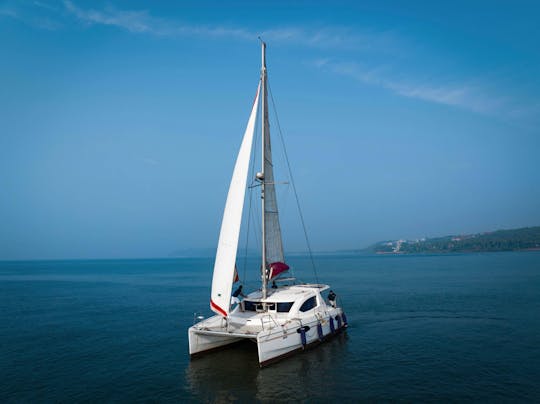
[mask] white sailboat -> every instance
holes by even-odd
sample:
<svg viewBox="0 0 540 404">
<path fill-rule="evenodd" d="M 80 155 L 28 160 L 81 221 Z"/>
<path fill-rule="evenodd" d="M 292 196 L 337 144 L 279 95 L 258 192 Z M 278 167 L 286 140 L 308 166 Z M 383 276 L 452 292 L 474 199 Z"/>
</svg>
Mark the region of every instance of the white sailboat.
<svg viewBox="0 0 540 404">
<path fill-rule="evenodd" d="M 255 99 L 235 165 L 226 202 L 215 260 L 210 301 L 210 307 L 216 314 L 189 327 L 189 351 L 192 358 L 198 355 L 244 339 L 249 339 L 257 344 L 259 364 L 263 366 L 329 338 L 347 328 L 347 320 L 342 308 L 337 307 L 335 299 L 326 301 L 322 293 L 330 289 L 326 284 L 296 284 L 293 278 L 288 278 L 283 282 L 278 282 L 289 268 L 284 258 L 273 171 L 268 116 L 267 93 L 266 46 L 263 41 L 261 76 Z M 231 301 L 231 294 L 237 273 L 235 267 L 249 168 L 259 103 L 262 116 L 262 171 L 256 174 L 256 180 L 260 186 L 262 202 L 262 239 L 261 288 L 248 294 L 243 301 L 235 305 Z M 272 281 L 272 287 L 267 286 Z"/>
</svg>

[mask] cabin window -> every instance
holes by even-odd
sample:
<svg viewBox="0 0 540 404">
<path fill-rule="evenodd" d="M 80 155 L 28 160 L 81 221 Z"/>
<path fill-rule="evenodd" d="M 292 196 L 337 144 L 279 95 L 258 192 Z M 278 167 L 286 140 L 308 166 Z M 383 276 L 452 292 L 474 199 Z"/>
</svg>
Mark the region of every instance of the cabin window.
<svg viewBox="0 0 540 404">
<path fill-rule="evenodd" d="M 289 312 L 294 302 L 278 302 L 277 305 L 277 312 Z"/>
<path fill-rule="evenodd" d="M 275 311 L 276 309 L 275 304 L 273 303 L 269 304 L 267 304 L 267 309 L 271 311 Z"/>
<path fill-rule="evenodd" d="M 313 296 L 305 301 L 302 305 L 299 310 L 302 312 L 305 312 L 312 309 L 316 306 L 316 296 Z"/>
<path fill-rule="evenodd" d="M 256 303 L 251 301 L 248 301 L 244 300 L 243 302 L 244 306 L 244 310 L 247 311 L 256 311 Z"/>
</svg>

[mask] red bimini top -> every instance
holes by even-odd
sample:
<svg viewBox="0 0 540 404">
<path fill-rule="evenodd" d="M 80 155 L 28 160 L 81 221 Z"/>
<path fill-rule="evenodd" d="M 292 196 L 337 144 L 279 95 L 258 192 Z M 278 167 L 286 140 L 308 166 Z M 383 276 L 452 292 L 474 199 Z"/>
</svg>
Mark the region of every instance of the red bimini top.
<svg viewBox="0 0 540 404">
<path fill-rule="evenodd" d="M 275 263 L 271 263 L 269 267 L 270 267 L 269 279 L 271 279 L 288 270 L 289 266 L 286 264 L 282 262 L 273 262 Z"/>
</svg>

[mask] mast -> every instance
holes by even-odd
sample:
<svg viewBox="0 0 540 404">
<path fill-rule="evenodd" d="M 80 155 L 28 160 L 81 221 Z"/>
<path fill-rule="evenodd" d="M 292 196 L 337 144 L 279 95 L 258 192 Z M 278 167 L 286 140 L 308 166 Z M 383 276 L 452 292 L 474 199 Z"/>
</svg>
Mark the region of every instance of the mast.
<svg viewBox="0 0 540 404">
<path fill-rule="evenodd" d="M 266 143 L 265 141 L 267 134 L 266 132 L 268 115 L 267 106 L 266 69 L 265 54 L 266 46 L 265 42 L 261 41 L 262 51 L 262 56 L 261 79 L 262 85 L 261 110 L 263 119 L 261 119 L 262 125 L 262 167 L 261 171 L 262 175 L 261 181 L 262 223 L 262 266 L 261 270 L 262 286 L 262 298 L 267 299 L 267 279 L 266 256 L 266 252 L 265 209 L 265 147 Z"/>
</svg>

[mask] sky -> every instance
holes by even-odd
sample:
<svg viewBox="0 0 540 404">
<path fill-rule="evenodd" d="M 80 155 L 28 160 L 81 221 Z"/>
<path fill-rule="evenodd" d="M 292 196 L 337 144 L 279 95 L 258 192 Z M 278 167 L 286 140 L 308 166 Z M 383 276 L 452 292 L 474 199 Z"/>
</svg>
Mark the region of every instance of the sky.
<svg viewBox="0 0 540 404">
<path fill-rule="evenodd" d="M 185 2 L 45 0 L 27 1 L 7 0 L 0 3 L 0 260 L 164 257 L 216 246 L 228 185 L 260 75 L 260 35 L 267 43 L 267 60 L 270 85 L 312 248 L 317 251 L 363 248 L 379 240 L 429 237 L 540 225 L 540 3 L 532 1 L 502 2 L 497 1 L 409 2 L 395 1 Z M 277 188 L 286 252 L 306 250 L 290 184 Z M 276 181 L 289 178 L 277 164 L 284 153 L 276 151 Z M 275 151 L 280 143 L 275 118 L 271 125 Z"/>
</svg>

